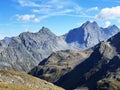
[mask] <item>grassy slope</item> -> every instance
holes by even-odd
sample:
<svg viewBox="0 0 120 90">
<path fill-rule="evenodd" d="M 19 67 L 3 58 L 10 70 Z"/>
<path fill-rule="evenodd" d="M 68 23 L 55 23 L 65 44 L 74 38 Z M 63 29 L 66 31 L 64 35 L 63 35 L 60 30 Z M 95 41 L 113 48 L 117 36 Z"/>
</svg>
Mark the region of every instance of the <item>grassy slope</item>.
<svg viewBox="0 0 120 90">
<path fill-rule="evenodd" d="M 8 90 L 50 90 L 48 89 L 53 90 L 63 90 L 63 89 L 52 84 L 48 82 L 34 77 L 27 74 L 14 71 L 8 70 L 4 70 L 0 69 L 0 83 L 1 81 L 0 86 L 0 90 L 7 90 L 6 88 L 11 88 L 9 89 Z M 35 88 L 32 88 L 33 87 Z"/>
<path fill-rule="evenodd" d="M 9 83 L 4 82 L 0 82 L 0 90 L 39 90 L 36 88 L 30 87 L 22 85 L 16 85 Z M 41 88 L 40 90 L 42 90 Z"/>
</svg>

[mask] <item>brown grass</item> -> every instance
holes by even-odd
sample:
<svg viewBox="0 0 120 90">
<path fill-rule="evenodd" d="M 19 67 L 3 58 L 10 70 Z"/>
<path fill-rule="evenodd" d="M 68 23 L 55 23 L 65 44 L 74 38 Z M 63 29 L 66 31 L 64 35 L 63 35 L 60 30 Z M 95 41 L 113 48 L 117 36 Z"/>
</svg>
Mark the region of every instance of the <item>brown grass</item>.
<svg viewBox="0 0 120 90">
<path fill-rule="evenodd" d="M 51 83 L 48 82 L 32 76 L 27 74 L 14 71 L 8 70 L 4 70 L 0 69 L 0 82 L 2 82 L 2 84 L 0 86 L 1 89 L 2 87 L 3 84 L 3 88 L 6 88 L 4 87 L 9 88 L 9 87 L 12 88 L 16 88 L 14 89 L 9 89 L 11 90 L 64 90 L 61 88 L 56 86 Z M 2 89 L 3 90 L 8 90 L 6 89 Z M 29 89 L 25 89 L 27 88 L 29 87 Z M 22 88 L 23 86 L 23 89 Z M 33 87 L 35 88 L 32 88 Z M 19 89 L 16 89 L 17 88 Z"/>
<path fill-rule="evenodd" d="M 0 90 L 39 90 L 36 88 L 34 88 L 22 85 L 16 85 L 4 82 L 0 82 Z M 41 90 L 42 90 L 42 89 L 41 88 Z"/>
</svg>

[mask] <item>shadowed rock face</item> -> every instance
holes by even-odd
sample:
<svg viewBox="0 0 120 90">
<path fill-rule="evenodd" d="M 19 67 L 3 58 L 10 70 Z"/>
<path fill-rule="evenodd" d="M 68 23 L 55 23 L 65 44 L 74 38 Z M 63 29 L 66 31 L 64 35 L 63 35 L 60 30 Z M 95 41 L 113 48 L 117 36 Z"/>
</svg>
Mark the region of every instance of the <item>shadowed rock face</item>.
<svg viewBox="0 0 120 90">
<path fill-rule="evenodd" d="M 95 22 L 90 22 L 88 21 L 81 26 L 82 27 L 76 28 L 68 32 L 65 36 L 65 38 L 66 42 L 72 46 L 77 47 L 83 50 L 94 46 L 95 45 L 101 42 L 101 41 L 105 41 L 111 37 L 119 32 L 120 32 L 120 29 L 116 26 L 115 25 L 105 28 L 100 28 L 96 22 L 94 21 Z"/>
<path fill-rule="evenodd" d="M 91 47 L 97 44 L 101 41 L 104 40 L 104 33 L 103 32 L 97 24 L 96 22 L 92 22 L 92 23 L 88 21 L 85 23 L 80 27 L 72 30 L 66 35 L 66 39 L 65 39 L 67 43 L 71 44 L 76 42 L 77 43 L 78 43 L 80 48 L 85 48 L 83 49 Z"/>
</svg>

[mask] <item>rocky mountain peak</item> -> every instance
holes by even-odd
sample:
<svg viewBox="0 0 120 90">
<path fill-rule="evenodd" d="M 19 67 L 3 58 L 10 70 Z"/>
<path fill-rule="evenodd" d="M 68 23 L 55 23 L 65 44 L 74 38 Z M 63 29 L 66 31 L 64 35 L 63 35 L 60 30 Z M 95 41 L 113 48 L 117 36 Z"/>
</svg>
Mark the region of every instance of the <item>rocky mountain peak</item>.
<svg viewBox="0 0 120 90">
<path fill-rule="evenodd" d="M 74 29 L 69 32 L 68 33 L 66 36 L 66 41 L 67 43 L 76 45 L 77 47 L 85 49 L 86 48 L 91 47 L 97 44 L 101 41 L 105 39 L 104 38 L 103 32 L 95 21 L 93 22 L 88 21 L 81 26 L 82 27 L 76 28 Z"/>
<path fill-rule="evenodd" d="M 57 36 L 55 34 L 51 32 L 51 30 L 46 27 L 43 26 L 39 31 L 39 32 L 37 33 L 46 35 L 50 35 Z"/>
<path fill-rule="evenodd" d="M 94 26 L 97 27 L 95 26 L 99 27 L 96 21 L 90 22 L 91 21 L 87 21 L 81 26 L 84 27 Z"/>
</svg>

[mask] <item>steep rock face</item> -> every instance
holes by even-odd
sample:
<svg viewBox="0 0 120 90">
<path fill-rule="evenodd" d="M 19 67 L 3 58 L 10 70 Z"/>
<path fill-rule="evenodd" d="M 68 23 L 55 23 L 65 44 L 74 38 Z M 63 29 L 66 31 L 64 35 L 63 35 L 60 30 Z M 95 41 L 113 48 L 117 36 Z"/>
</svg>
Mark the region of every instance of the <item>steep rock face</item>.
<svg viewBox="0 0 120 90">
<path fill-rule="evenodd" d="M 65 90 L 61 88 L 56 86 L 53 84 L 48 82 L 34 77 L 26 74 L 24 73 L 17 72 L 9 70 L 6 70 L 0 69 L 0 89 L 3 90 L 14 90 L 12 89 L 17 90 Z"/>
<path fill-rule="evenodd" d="M 48 29 L 43 27 L 38 33 L 24 33 L 19 36 L 20 38 L 20 39 L 29 52 L 32 53 L 33 57 L 35 57 L 38 61 L 39 62 L 46 57 L 51 54 L 51 52 L 55 51 L 68 49 L 68 45 L 66 43 L 62 38 L 58 37 L 54 34 Z"/>
<path fill-rule="evenodd" d="M 60 51 L 53 53 L 47 58 L 41 62 L 40 63 L 39 65 L 32 69 L 29 73 L 30 74 L 34 76 L 38 77 L 53 83 L 57 81 L 61 77 L 75 68 L 75 66 L 82 62 L 88 57 L 89 57 L 89 56 L 92 51 L 93 50 L 87 50 L 83 52 L 77 51 L 65 50 L 67 51 Z"/>
<path fill-rule="evenodd" d="M 8 45 L 8 47 L 0 53 L 0 68 L 10 68 L 14 70 L 27 72 L 33 68 L 35 66 L 43 59 L 47 57 L 54 51 L 60 50 L 64 50 L 69 48 L 65 41 L 60 37 L 58 37 L 54 34 L 48 29 L 44 27 L 38 32 L 36 33 L 25 32 L 16 37 L 14 37 Z"/>
<path fill-rule="evenodd" d="M 69 46 L 79 49 L 84 50 L 88 48 L 92 47 L 97 44 L 101 42 L 101 41 L 105 41 L 119 32 L 120 32 L 120 29 L 116 26 L 115 25 L 107 27 L 108 28 L 100 28 L 96 22 L 95 21 L 93 22 L 88 21 L 85 23 L 80 27 L 74 29 L 70 31 L 65 35 L 64 36 L 67 43 L 71 45 Z"/>
<path fill-rule="evenodd" d="M 104 87 L 104 83 L 102 79 L 107 79 L 107 80 L 111 79 L 112 80 L 111 83 L 118 82 L 120 82 L 120 76 L 119 78 L 120 72 L 120 57 L 119 53 L 120 53 L 119 49 L 120 41 L 118 38 L 120 38 L 120 33 L 117 34 L 111 38 L 106 42 L 102 42 L 94 47 L 94 50 L 92 54 L 91 54 L 89 58 L 88 58 L 83 62 L 76 66 L 73 70 L 62 77 L 54 84 L 56 84 L 62 87 L 63 87 L 68 90 L 72 90 L 76 88 L 86 87 L 90 90 L 104 90 L 104 89 L 99 89 Z M 111 84 L 107 83 L 105 85 L 107 84 L 108 89 L 106 89 L 105 90 L 109 90 L 110 87 L 114 88 L 117 88 L 118 85 L 113 87 Z M 98 81 L 102 80 L 101 81 L 101 82 Z M 108 81 L 107 81 L 105 82 L 110 82 Z M 114 89 L 112 89 L 110 90 L 114 90 Z M 118 89 L 115 89 L 116 90 Z"/>
<path fill-rule="evenodd" d="M 82 27 L 76 28 L 72 30 L 67 34 L 65 39 L 67 43 L 74 45 L 78 45 L 76 46 L 82 49 L 83 47 L 83 49 L 91 47 L 97 44 L 101 41 L 104 40 L 104 33 L 103 32 L 97 24 L 96 22 L 92 22 L 92 23 L 88 21 L 85 23 L 81 26 Z"/>
</svg>

